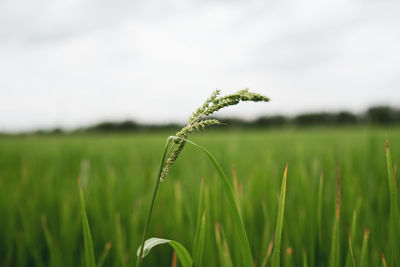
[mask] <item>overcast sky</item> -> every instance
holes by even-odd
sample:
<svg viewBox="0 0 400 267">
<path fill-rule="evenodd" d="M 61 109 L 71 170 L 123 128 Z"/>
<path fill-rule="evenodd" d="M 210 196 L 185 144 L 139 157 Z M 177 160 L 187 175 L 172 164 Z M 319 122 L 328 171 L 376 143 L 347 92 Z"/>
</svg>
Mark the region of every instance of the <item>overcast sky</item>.
<svg viewBox="0 0 400 267">
<path fill-rule="evenodd" d="M 0 131 L 14 131 L 56 127 L 72 128 L 105 120 L 119 120 L 130 119 L 142 122 L 158 123 L 185 120 L 216 87 L 226 94 L 246 87 L 270 97 L 272 102 L 264 104 L 245 104 L 230 108 L 222 116 L 234 115 L 246 118 L 277 113 L 292 114 L 307 111 L 325 111 L 345 109 L 359 113 L 372 104 L 400 105 L 400 1 L 373 0 L 289 1 L 282 0 L 262 1 L 183 1 L 173 0 L 145 1 L 65 0 L 61 1 L 2 0 L 0 4 Z"/>
</svg>

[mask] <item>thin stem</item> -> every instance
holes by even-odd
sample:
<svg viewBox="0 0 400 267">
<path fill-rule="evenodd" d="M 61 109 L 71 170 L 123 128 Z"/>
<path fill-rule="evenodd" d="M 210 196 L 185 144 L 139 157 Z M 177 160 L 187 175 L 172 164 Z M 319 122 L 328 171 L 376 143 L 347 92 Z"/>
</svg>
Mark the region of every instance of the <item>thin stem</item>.
<svg viewBox="0 0 400 267">
<path fill-rule="evenodd" d="M 163 167 L 165 163 L 165 161 L 167 154 L 171 151 L 168 148 L 172 140 L 169 136 L 166 142 L 166 143 L 162 157 L 160 164 L 158 173 L 155 181 L 154 184 L 152 196 L 148 212 L 144 229 L 143 234 L 142 240 L 138 257 L 137 258 L 136 267 L 139 267 L 141 263 L 143 254 L 144 245 L 149 225 L 153 207 L 160 182 L 160 178 Z"/>
</svg>

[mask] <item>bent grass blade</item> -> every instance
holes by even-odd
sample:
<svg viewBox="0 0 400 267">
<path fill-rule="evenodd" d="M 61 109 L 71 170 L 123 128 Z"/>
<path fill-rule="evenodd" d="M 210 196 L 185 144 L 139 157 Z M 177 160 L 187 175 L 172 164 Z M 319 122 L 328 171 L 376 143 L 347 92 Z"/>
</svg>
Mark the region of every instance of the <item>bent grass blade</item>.
<svg viewBox="0 0 400 267">
<path fill-rule="evenodd" d="M 139 247 L 137 251 L 138 258 L 141 252 L 142 251 L 143 251 L 142 257 L 145 257 L 150 251 L 155 246 L 167 243 L 174 249 L 177 255 L 177 256 L 183 267 L 191 267 L 193 263 L 192 259 L 189 253 L 185 247 L 178 242 L 173 240 L 164 239 L 158 238 L 151 238 L 147 240 L 146 240 L 144 245 L 143 250 L 142 249 L 142 247 Z"/>
<path fill-rule="evenodd" d="M 244 266 L 253 267 L 254 265 L 250 245 L 238 207 L 234 195 L 233 191 L 232 186 L 224 172 L 212 154 L 207 150 L 203 147 L 189 140 L 177 137 L 173 137 L 179 139 L 180 139 L 198 148 L 206 154 L 222 180 L 225 191 L 228 198 L 229 210 L 233 217 L 233 220 L 239 235 L 239 245 L 241 249 Z"/>
</svg>

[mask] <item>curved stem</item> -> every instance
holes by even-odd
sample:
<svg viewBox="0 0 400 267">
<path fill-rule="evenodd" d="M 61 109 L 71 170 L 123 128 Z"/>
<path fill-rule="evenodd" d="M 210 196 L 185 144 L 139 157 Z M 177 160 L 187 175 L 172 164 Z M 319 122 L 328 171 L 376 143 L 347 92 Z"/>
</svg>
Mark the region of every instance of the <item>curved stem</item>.
<svg viewBox="0 0 400 267">
<path fill-rule="evenodd" d="M 160 178 L 163 167 L 164 166 L 166 157 L 170 151 L 169 146 L 172 140 L 169 136 L 166 142 L 166 143 L 162 157 L 160 164 L 158 173 L 155 180 L 153 190 L 152 196 L 148 212 L 144 229 L 143 234 L 142 240 L 138 257 L 137 258 L 136 267 L 139 267 L 141 263 L 143 255 L 143 252 L 145 240 L 147 233 L 154 204 L 156 196 L 160 182 Z"/>
</svg>

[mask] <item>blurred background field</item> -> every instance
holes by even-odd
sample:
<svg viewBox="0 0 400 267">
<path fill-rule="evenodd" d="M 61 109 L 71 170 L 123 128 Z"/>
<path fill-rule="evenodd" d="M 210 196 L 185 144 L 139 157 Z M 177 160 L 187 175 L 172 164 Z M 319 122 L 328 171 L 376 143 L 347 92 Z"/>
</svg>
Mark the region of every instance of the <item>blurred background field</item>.
<svg viewBox="0 0 400 267">
<path fill-rule="evenodd" d="M 394 164 L 400 165 L 400 129 L 397 125 L 376 127 L 361 125 L 345 127 L 308 127 L 304 128 L 213 130 L 195 135 L 192 140 L 207 148 L 217 159 L 233 184 L 255 259 L 260 267 L 275 229 L 279 190 L 285 165 L 289 161 L 285 217 L 283 229 L 282 266 L 300 266 L 306 254 L 308 266 L 327 265 L 336 200 L 336 163 L 340 168 L 342 180 L 341 188 L 340 255 L 341 265 L 345 264 L 348 251 L 348 238 L 347 227 L 351 224 L 354 209 L 358 206 L 358 217 L 352 242 L 355 259 L 359 262 L 364 231 L 366 227 L 370 230 L 368 257 L 369 266 L 381 265 L 381 254 L 384 253 L 391 266 L 391 248 L 389 242 L 390 199 L 385 156 L 385 139 L 389 138 Z M 174 132 L 165 132 L 96 134 L 0 136 L 0 266 L 84 266 L 83 242 L 77 181 L 79 175 L 84 191 L 89 222 L 93 237 L 96 259 L 105 256 L 104 266 L 132 266 L 136 260 L 136 250 L 139 246 L 149 199 L 165 139 Z M 204 266 L 220 266 L 215 236 L 215 223 L 222 225 L 234 267 L 239 255 L 231 218 L 224 206 L 227 200 L 215 171 L 202 153 L 187 145 L 166 179 L 160 186 L 149 232 L 153 236 L 177 240 L 191 250 L 193 240 L 200 184 L 203 177 L 206 190 L 206 208 L 207 226 L 204 255 Z M 170 266 L 173 253 L 171 247 L 159 246 L 144 259 L 144 266 Z M 320 223 L 318 217 L 318 186 L 323 174 L 323 190 Z"/>
</svg>

